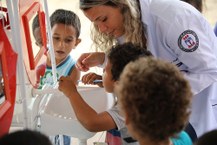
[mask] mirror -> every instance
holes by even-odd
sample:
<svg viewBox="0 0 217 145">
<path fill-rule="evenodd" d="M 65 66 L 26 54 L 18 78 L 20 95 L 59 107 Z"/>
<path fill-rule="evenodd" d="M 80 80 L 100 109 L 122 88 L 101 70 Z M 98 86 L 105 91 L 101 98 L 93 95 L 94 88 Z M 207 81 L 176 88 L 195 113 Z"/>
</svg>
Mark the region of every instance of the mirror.
<svg viewBox="0 0 217 145">
<path fill-rule="evenodd" d="M 16 78 L 17 58 L 17 54 L 13 49 L 10 42 L 11 38 L 8 34 L 12 34 L 10 32 L 10 28 L 8 16 L 8 10 L 7 8 L 4 4 L 2 8 L 0 5 L 0 13 L 3 13 L 4 16 L 0 24 L 0 136 L 4 135 L 4 134 L 8 133 L 13 115 L 15 101 L 16 93 Z M 4 0 L 3 3 L 5 2 Z"/>
<path fill-rule="evenodd" d="M 2 62 L 0 58 L 0 105 L 4 103 L 6 99 L 5 96 L 4 83 L 3 75 L 2 66 Z"/>
<path fill-rule="evenodd" d="M 39 18 L 37 13 L 36 13 L 29 22 L 29 26 L 33 26 L 29 29 L 32 29 L 30 30 L 30 34 L 32 45 L 34 59 L 36 57 L 40 50 L 41 49 L 43 49 L 43 45 L 42 36 L 40 30 Z"/>
<path fill-rule="evenodd" d="M 39 61 L 45 52 L 46 50 L 46 40 L 45 21 L 45 17 L 44 13 L 40 11 L 40 4 L 37 2 L 36 2 L 32 4 L 32 5 L 22 16 L 23 23 L 25 36 L 28 54 L 29 60 L 30 70 L 34 70 Z"/>
<path fill-rule="evenodd" d="M 46 62 L 47 40 L 46 31 L 45 18 L 45 14 L 39 2 L 32 2 L 31 6 L 21 15 L 23 24 L 24 34 L 23 40 L 27 43 L 23 46 L 25 46 L 23 50 L 25 55 L 24 56 L 24 60 L 25 66 L 29 80 L 33 86 L 33 87 L 37 87 L 38 81 L 40 77 L 39 77 L 43 71 L 37 69 Z"/>
<path fill-rule="evenodd" d="M 40 24 L 39 17 L 38 13 L 36 14 L 35 14 L 33 18 L 30 21 L 31 30 L 30 32 L 31 36 L 32 45 L 34 58 L 36 58 L 37 54 L 39 53 L 40 49 L 44 49 L 43 41 Z M 43 55 L 42 59 L 39 61 L 35 68 L 36 70 L 36 79 L 37 77 L 36 85 L 32 86 L 34 87 L 37 88 L 39 87 L 39 83 L 38 85 L 41 76 L 43 76 L 45 71 L 45 65 L 44 65 L 46 62 L 46 55 Z"/>
</svg>

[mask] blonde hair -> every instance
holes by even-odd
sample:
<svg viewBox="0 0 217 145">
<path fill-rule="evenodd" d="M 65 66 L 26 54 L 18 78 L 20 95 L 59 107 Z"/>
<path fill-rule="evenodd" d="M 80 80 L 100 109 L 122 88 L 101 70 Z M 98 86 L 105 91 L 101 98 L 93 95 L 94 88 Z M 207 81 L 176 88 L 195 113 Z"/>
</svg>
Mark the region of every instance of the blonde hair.
<svg viewBox="0 0 217 145">
<path fill-rule="evenodd" d="M 140 10 L 139 1 L 135 0 L 110 0 L 106 3 L 102 3 L 101 5 L 105 5 L 113 7 L 117 7 L 120 8 L 122 15 L 123 13 L 124 23 L 124 27 L 123 25 L 125 32 L 124 37 L 124 41 L 126 42 L 130 42 L 134 44 L 140 45 L 140 46 L 145 48 L 146 46 L 146 40 L 144 34 L 144 29 L 142 24 Z M 101 33 L 96 25 L 93 25 L 91 32 L 91 37 L 97 50 L 105 51 L 109 49 L 112 45 L 117 44 L 117 40 L 113 37 L 107 35 L 103 33 Z M 90 3 L 86 4 L 86 9 L 83 5 L 81 8 L 83 10 L 88 9 L 92 7 L 97 6 L 99 6 L 99 2 L 95 5 L 94 4 L 89 2 Z"/>
</svg>

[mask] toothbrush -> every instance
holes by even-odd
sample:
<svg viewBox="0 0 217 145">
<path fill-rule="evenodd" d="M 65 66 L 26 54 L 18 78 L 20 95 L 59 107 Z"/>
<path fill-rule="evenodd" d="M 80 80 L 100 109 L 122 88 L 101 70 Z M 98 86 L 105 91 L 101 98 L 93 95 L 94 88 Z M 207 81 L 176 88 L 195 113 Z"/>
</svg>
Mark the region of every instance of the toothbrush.
<svg viewBox="0 0 217 145">
<path fill-rule="evenodd" d="M 95 84 L 102 83 L 102 80 L 94 80 L 93 83 Z M 82 80 L 78 80 L 78 82 L 82 82 Z"/>
</svg>

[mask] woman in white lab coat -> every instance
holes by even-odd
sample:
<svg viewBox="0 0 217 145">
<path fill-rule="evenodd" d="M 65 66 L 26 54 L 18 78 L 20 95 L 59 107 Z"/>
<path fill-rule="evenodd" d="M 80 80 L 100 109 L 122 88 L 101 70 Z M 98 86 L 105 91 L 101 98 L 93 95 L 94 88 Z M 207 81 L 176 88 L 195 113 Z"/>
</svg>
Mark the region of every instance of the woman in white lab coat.
<svg viewBox="0 0 217 145">
<path fill-rule="evenodd" d="M 194 93 L 192 108 L 192 112 L 189 121 L 195 130 L 198 137 L 206 132 L 217 128 L 217 38 L 216 38 L 212 28 L 199 11 L 192 6 L 184 2 L 177 0 L 80 0 L 80 7 L 88 19 L 93 22 L 94 26 L 92 37 L 96 47 L 104 51 L 110 48 L 110 46 L 116 43 L 132 42 L 142 46 L 147 45 L 147 49 L 151 51 L 155 57 L 164 59 L 176 65 L 184 74 L 191 84 L 193 95 Z M 93 53 L 85 53 L 80 56 L 76 64 L 79 69 L 86 72 L 92 66 L 102 65 L 106 60 L 106 55 L 102 52 L 97 52 Z"/>
</svg>

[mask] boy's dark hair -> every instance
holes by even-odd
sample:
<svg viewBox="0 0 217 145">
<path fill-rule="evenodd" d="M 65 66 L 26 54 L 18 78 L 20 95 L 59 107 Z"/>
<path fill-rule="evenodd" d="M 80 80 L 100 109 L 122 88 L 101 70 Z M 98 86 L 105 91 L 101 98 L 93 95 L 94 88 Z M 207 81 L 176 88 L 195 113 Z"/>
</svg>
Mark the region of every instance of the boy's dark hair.
<svg viewBox="0 0 217 145">
<path fill-rule="evenodd" d="M 204 134 L 200 137 L 198 139 L 195 145 L 216 145 L 217 143 L 217 130 L 213 130 L 211 131 L 210 131 Z"/>
<path fill-rule="evenodd" d="M 0 145 L 12 145 L 16 144 L 21 145 L 52 145 L 48 137 L 41 133 L 36 131 L 28 130 L 21 130 L 19 131 L 18 131 L 7 134 L 0 138 Z"/>
<path fill-rule="evenodd" d="M 139 57 L 146 56 L 152 56 L 151 52 L 150 52 L 144 48 L 143 48 L 138 45 L 133 44 L 129 42 L 128 43 L 120 44 L 112 47 L 108 52 L 108 58 L 111 64 L 112 64 L 111 73 L 114 81 L 117 81 L 119 79 L 120 75 L 122 72 L 125 66 L 131 61 L 133 61 L 139 58 Z"/>
<path fill-rule="evenodd" d="M 81 26 L 79 17 L 73 12 L 68 10 L 60 9 L 56 10 L 50 17 L 51 28 L 56 24 L 60 24 L 71 25 L 75 28 L 76 32 L 76 37 L 78 38 L 80 34 L 80 30 Z"/>
<path fill-rule="evenodd" d="M 34 35 L 34 31 L 35 29 L 40 27 L 39 20 L 39 18 L 38 13 L 34 18 L 32 24 L 32 31 Z"/>
</svg>

